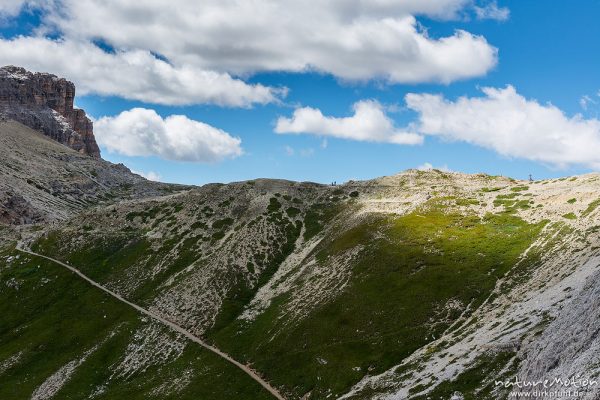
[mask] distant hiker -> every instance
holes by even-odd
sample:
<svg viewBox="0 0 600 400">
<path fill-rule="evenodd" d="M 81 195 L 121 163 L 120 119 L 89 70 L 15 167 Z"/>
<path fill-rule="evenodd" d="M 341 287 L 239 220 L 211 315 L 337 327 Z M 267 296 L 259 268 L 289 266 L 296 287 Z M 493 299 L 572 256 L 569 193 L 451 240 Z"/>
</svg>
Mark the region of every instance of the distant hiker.
<svg viewBox="0 0 600 400">
<path fill-rule="evenodd" d="M 532 182 L 533 182 L 532 174 L 529 174 L 529 181 Z"/>
</svg>

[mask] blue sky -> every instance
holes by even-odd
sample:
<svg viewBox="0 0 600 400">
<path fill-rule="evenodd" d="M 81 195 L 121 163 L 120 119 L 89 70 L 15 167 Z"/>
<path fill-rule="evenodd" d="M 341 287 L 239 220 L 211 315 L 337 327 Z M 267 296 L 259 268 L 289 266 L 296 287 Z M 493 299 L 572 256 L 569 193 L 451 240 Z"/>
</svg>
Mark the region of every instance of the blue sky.
<svg viewBox="0 0 600 400">
<path fill-rule="evenodd" d="M 259 66 L 239 66 L 229 60 L 245 55 L 209 56 L 196 57 L 193 37 L 182 51 L 176 43 L 160 46 L 167 55 L 141 40 L 127 42 L 137 32 L 124 30 L 121 37 L 77 25 L 96 4 L 84 9 L 59 0 L 51 9 L 23 1 L 22 7 L 4 11 L 0 32 L 4 43 L 0 61 L 63 76 L 84 88 L 75 103 L 96 119 L 107 117 L 98 129 L 123 136 L 142 117 L 131 114 L 129 119 L 118 117 L 120 113 L 139 108 L 154 110 L 161 116 L 153 119 L 157 129 L 170 129 L 175 136 L 185 129 L 187 135 L 224 135 L 242 142 L 228 140 L 226 145 L 235 147 L 224 153 L 203 153 L 201 142 L 190 145 L 189 152 L 173 149 L 139 148 L 127 141 L 113 149 L 99 138 L 104 159 L 121 162 L 137 172 L 158 174 L 163 181 L 197 184 L 235 181 L 263 177 L 326 182 L 373 178 L 428 164 L 441 168 L 470 173 L 483 172 L 525 179 L 531 174 L 538 179 L 583 173 L 599 169 L 600 155 L 594 156 L 599 137 L 600 83 L 599 0 L 542 2 L 529 0 L 478 2 L 459 0 L 437 11 L 409 10 L 397 15 L 392 0 L 386 2 L 391 9 L 352 13 L 354 21 L 373 20 L 380 23 L 387 17 L 414 17 L 426 38 L 433 41 L 455 36 L 458 29 L 485 41 L 487 47 L 498 49 L 493 66 L 477 58 L 472 64 L 482 63 L 483 71 L 472 71 L 467 59 L 461 77 L 407 79 L 393 75 L 409 61 L 396 62 L 394 51 L 365 54 L 390 64 L 389 69 L 366 62 L 357 80 L 344 71 L 346 58 L 362 63 L 360 51 L 342 50 L 340 65 L 324 56 L 305 61 L 316 67 L 300 69 L 286 66 L 322 50 L 295 37 L 285 39 L 307 49 L 305 55 L 287 51 L 273 59 L 277 66 L 271 69 L 260 59 L 263 49 L 249 42 L 248 58 L 257 57 Z M 197 89 L 183 105 L 153 99 L 162 97 L 161 84 L 154 81 L 150 95 L 132 95 L 138 85 L 125 94 L 114 88 L 96 86 L 91 77 L 62 63 L 24 55 L 25 46 L 39 46 L 40 54 L 48 51 L 43 42 L 24 42 L 28 37 L 63 44 L 68 40 L 89 41 L 108 54 L 139 49 L 151 52 L 176 67 L 215 71 L 241 81 L 246 87 L 287 88 L 287 94 L 276 94 L 272 100 L 253 93 L 249 104 L 228 104 L 239 100 L 215 100 Z M 376 131 L 361 132 L 359 117 L 344 124 L 335 118 L 352 117 L 355 102 L 369 101 L 395 128 L 379 140 Z M 293 118 L 295 109 L 311 108 L 323 116 L 319 123 Z M 420 136 L 422 144 L 396 144 L 388 137 L 399 133 Z M 299 132 L 275 133 L 279 118 L 286 119 Z M 178 124 L 160 125 L 171 115 L 184 115 L 188 119 Z M 522 125 L 503 124 L 525 108 Z M 481 92 L 485 86 L 501 91 L 497 98 Z M 484 8 L 502 11 L 497 15 L 477 15 Z M 415 105 L 409 107 L 405 95 L 416 94 Z M 415 68 L 427 71 L 429 61 L 425 58 Z M 234 37 L 221 45 L 226 48 L 237 40 L 253 40 Z M 441 105 L 423 94 L 436 95 L 443 100 Z M 131 13 L 110 18 L 132 20 Z M 510 84 L 516 93 L 503 92 Z M 299 31 L 309 22 L 297 22 Z M 447 72 L 436 70 L 435 74 L 446 76 Z M 119 74 L 119 64 L 110 73 Z M 174 139 L 174 145 L 187 146 Z M 199 33 L 191 29 L 189 37 Z M 477 100 L 489 98 L 483 105 Z M 112 136 L 104 140 L 115 143 Z"/>
</svg>

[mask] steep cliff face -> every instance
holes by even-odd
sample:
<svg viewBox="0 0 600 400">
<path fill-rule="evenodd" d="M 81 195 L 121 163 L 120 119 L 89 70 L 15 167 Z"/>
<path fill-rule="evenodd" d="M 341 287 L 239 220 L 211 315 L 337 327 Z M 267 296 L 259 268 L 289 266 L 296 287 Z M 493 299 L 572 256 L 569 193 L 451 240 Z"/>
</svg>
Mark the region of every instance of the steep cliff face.
<svg viewBox="0 0 600 400">
<path fill-rule="evenodd" d="M 19 67 L 8 66 L 0 68 L 0 114 L 3 118 L 15 120 L 31 128 L 39 131 L 57 141 L 72 148 L 80 153 L 96 158 L 100 158 L 100 151 L 93 133 L 93 124 L 83 110 L 74 108 L 75 87 L 73 83 L 50 74 L 42 73 L 33 73 Z"/>
</svg>

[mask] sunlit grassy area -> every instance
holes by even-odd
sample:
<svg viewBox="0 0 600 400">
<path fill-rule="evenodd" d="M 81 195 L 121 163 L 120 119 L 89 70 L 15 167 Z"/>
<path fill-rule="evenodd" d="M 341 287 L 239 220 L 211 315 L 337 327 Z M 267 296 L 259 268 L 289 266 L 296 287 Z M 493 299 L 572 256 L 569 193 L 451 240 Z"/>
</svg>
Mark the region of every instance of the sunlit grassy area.
<svg viewBox="0 0 600 400">
<path fill-rule="evenodd" d="M 297 398 L 311 391 L 317 397 L 325 397 L 331 388 L 333 394 L 341 394 L 367 373 L 376 374 L 396 365 L 415 350 L 441 335 L 469 304 L 473 310 L 490 294 L 497 280 L 509 270 L 538 234 L 543 224 L 531 225 L 510 214 L 490 214 L 483 218 L 473 215 L 447 214 L 434 206 L 399 217 L 377 217 L 342 233 L 321 247 L 317 259 L 326 264 L 328 258 L 359 245 L 365 246 L 358 260 L 350 266 L 352 273 L 351 282 L 334 300 L 313 309 L 306 318 L 294 322 L 279 319 L 289 300 L 284 296 L 278 298 L 267 311 L 250 324 L 237 322 L 213 334 L 213 338 L 220 346 L 253 363 L 276 383 L 285 385 Z M 459 308 L 448 306 L 459 303 Z"/>
</svg>

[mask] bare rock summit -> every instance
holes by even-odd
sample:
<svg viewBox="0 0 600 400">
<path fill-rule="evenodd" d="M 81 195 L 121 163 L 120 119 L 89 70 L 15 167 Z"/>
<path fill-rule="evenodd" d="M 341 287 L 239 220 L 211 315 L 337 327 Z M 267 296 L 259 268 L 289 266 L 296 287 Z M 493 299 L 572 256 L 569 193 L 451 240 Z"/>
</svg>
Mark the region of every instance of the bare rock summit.
<svg viewBox="0 0 600 400">
<path fill-rule="evenodd" d="M 72 82 L 48 73 L 33 73 L 22 68 L 13 66 L 0 67 L 0 118 L 15 120 L 79 152 L 94 158 L 100 158 L 100 150 L 94 137 L 92 121 L 86 116 L 85 110 L 74 108 L 75 86 Z"/>
</svg>

